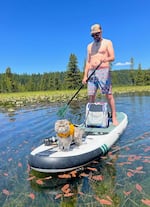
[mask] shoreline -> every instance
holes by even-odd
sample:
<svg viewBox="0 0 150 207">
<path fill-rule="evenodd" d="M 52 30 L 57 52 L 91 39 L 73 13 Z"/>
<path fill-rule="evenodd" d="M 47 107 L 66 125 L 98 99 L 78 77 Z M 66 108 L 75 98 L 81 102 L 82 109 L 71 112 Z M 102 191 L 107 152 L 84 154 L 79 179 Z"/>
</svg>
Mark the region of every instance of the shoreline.
<svg viewBox="0 0 150 207">
<path fill-rule="evenodd" d="M 40 91 L 28 92 L 8 93 L 4 93 L 0 94 L 0 108 L 7 108 L 5 109 L 14 108 L 18 108 L 31 105 L 49 104 L 60 103 L 64 103 L 70 100 L 76 92 L 78 90 L 65 90 L 61 91 Z M 114 96 L 124 95 L 128 94 L 132 94 L 141 93 L 139 94 L 145 93 L 149 95 L 150 95 L 150 85 L 148 86 L 139 86 L 113 87 L 113 92 Z M 87 95 L 87 89 L 82 89 L 73 100 L 85 100 L 88 98 Z M 98 96 L 101 97 L 100 93 L 98 93 Z"/>
</svg>

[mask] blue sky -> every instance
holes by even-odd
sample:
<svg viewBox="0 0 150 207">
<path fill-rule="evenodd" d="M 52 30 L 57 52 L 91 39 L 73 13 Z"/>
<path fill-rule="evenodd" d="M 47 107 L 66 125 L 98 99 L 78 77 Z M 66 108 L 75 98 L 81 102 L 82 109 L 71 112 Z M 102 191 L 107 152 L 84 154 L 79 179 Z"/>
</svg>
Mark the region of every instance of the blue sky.
<svg viewBox="0 0 150 207">
<path fill-rule="evenodd" d="M 104 38 L 111 39 L 113 43 L 115 51 L 115 60 L 113 63 L 113 70 L 130 68 L 129 62 L 132 56 L 134 59 L 134 66 L 136 69 L 140 63 L 142 68 L 149 69 L 150 65 L 150 0 L 73 0 L 75 1 L 67 0 L 0 0 L 0 73 L 5 72 L 6 68 L 10 67 L 12 72 L 21 74 L 24 73 L 39 73 L 61 71 L 66 71 L 71 52 L 77 56 L 79 69 L 83 72 L 84 61 L 86 57 L 86 48 L 88 43 L 92 41 L 92 37 L 90 35 L 90 28 L 92 24 L 99 23 L 102 25 Z"/>
</svg>

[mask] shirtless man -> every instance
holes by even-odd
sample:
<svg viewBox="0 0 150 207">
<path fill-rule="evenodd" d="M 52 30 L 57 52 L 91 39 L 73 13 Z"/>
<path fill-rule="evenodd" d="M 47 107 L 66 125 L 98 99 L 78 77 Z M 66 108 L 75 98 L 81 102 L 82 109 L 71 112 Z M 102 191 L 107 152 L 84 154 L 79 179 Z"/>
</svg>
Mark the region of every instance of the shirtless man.
<svg viewBox="0 0 150 207">
<path fill-rule="evenodd" d="M 115 101 L 112 93 L 112 89 L 110 73 L 110 61 L 114 61 L 115 57 L 114 52 L 113 45 L 111 41 L 107 39 L 102 38 L 102 29 L 100 25 L 98 24 L 94 24 L 91 28 L 91 35 L 94 39 L 94 41 L 87 46 L 87 58 L 84 72 L 84 76 L 82 82 L 84 84 L 88 84 L 88 89 L 89 101 L 91 103 L 95 102 L 96 93 L 98 88 L 100 88 L 102 94 L 105 94 L 111 109 L 112 115 L 112 121 L 114 126 L 118 125 L 118 122 L 116 116 Z M 100 64 L 99 68 L 97 69 L 88 82 L 88 83 L 87 82 L 88 77 L 99 64 Z"/>
</svg>

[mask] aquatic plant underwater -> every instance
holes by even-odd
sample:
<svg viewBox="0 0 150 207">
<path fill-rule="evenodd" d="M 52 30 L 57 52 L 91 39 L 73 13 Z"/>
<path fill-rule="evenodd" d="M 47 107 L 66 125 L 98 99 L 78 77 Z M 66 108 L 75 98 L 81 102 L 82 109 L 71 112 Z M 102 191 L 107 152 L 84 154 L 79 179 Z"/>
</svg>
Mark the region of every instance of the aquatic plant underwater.
<svg viewBox="0 0 150 207">
<path fill-rule="evenodd" d="M 0 177 L 1 181 L 0 186 L 0 206 L 5 207 L 55 207 L 59 206 L 64 207 L 85 207 L 90 206 L 95 207 L 99 206 L 126 207 L 132 207 L 137 206 L 141 207 L 150 206 L 150 195 L 149 191 L 150 187 L 150 178 L 149 174 L 150 170 L 150 131 L 148 130 L 150 125 L 150 118 L 147 117 L 147 108 L 143 105 L 144 110 L 143 117 L 144 127 L 140 128 L 140 124 L 132 121 L 138 119 L 139 106 L 135 106 L 128 111 L 129 121 L 127 129 L 117 142 L 107 154 L 98 160 L 94 161 L 85 167 L 81 169 L 66 173 L 56 174 L 46 174 L 33 171 L 28 164 L 28 156 L 31 150 L 43 142 L 43 138 L 53 133 L 53 126 L 57 118 L 55 107 L 37 108 L 27 110 L 25 109 L 11 113 L 0 113 L 1 128 L 0 131 L 1 135 L 0 142 Z M 69 118 L 74 117 L 74 114 L 78 113 L 74 121 L 82 121 L 83 108 L 77 107 L 72 107 L 68 113 Z M 119 101 L 118 108 L 122 109 L 122 104 L 124 101 L 124 97 L 123 100 Z M 136 125 L 137 131 L 134 130 Z M 129 104 L 125 107 L 129 107 L 130 101 Z M 124 106 L 124 111 L 127 111 Z"/>
</svg>

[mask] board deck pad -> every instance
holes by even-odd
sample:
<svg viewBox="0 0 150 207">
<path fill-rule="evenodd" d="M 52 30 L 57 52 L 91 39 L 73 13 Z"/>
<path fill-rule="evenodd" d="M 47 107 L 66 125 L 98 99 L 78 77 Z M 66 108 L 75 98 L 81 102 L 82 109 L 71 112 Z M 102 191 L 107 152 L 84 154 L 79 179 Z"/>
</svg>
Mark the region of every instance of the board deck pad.
<svg viewBox="0 0 150 207">
<path fill-rule="evenodd" d="M 96 127 L 98 128 L 94 127 L 96 128 L 89 127 L 85 127 L 85 132 L 97 133 L 95 132 L 105 134 L 106 133 L 110 133 L 116 126 L 113 125 L 112 122 L 110 122 L 109 127 L 105 128 L 100 128 Z M 122 113 L 116 113 L 118 122 L 120 123 L 124 118 L 124 114 Z"/>
</svg>

